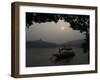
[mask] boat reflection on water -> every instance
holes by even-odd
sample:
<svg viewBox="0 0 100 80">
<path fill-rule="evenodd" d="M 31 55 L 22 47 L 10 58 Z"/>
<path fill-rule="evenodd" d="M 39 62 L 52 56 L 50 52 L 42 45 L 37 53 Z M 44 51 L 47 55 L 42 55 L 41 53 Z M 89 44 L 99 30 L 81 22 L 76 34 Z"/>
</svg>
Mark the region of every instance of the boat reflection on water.
<svg viewBox="0 0 100 80">
<path fill-rule="evenodd" d="M 63 48 L 59 48 L 59 49 L 58 53 L 53 54 L 51 58 L 49 59 L 55 63 L 62 61 L 64 61 L 69 62 L 71 59 L 72 61 L 72 59 L 75 55 L 75 54 L 72 48 L 68 48 L 64 47 Z"/>
</svg>

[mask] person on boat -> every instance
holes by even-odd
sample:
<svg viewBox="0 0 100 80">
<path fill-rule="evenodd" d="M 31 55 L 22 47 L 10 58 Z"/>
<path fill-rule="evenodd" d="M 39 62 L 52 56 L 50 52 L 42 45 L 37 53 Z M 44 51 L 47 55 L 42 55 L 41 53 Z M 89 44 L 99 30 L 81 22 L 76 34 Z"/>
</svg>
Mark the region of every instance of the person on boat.
<svg viewBox="0 0 100 80">
<path fill-rule="evenodd" d="M 59 53 L 61 56 L 61 49 L 59 47 Z"/>
</svg>

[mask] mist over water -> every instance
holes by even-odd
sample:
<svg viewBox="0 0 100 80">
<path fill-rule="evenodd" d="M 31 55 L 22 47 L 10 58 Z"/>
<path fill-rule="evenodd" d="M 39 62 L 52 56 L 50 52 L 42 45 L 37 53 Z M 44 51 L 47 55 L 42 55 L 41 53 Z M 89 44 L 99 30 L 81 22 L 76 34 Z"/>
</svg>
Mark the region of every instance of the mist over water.
<svg viewBox="0 0 100 80">
<path fill-rule="evenodd" d="M 50 42 L 51 42 L 55 43 L 60 44 L 71 41 L 76 40 L 84 39 L 85 37 L 84 33 L 80 33 L 79 31 L 75 30 L 74 30 L 69 26 L 71 26 L 70 23 L 66 22 L 62 21 L 64 20 L 59 20 L 58 23 L 51 22 L 39 23 L 33 23 L 30 27 L 26 29 L 26 40 L 29 41 L 40 40 L 40 38 L 45 41 Z"/>
</svg>

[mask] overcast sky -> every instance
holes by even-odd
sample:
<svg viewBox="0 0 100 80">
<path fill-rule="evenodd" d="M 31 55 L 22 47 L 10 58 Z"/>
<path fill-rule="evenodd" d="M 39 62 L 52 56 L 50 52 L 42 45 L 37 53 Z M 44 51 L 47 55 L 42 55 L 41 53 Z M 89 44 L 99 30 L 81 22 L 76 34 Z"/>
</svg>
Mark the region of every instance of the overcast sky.
<svg viewBox="0 0 100 80">
<path fill-rule="evenodd" d="M 45 41 L 52 42 L 59 44 L 70 41 L 75 40 L 84 39 L 85 37 L 85 35 L 76 30 L 74 30 L 71 28 L 69 23 L 62 21 L 64 20 L 59 20 L 58 23 L 50 22 L 40 23 L 36 23 L 32 24 L 29 28 L 26 29 L 26 40 L 29 41 L 39 40 L 40 38 Z"/>
</svg>

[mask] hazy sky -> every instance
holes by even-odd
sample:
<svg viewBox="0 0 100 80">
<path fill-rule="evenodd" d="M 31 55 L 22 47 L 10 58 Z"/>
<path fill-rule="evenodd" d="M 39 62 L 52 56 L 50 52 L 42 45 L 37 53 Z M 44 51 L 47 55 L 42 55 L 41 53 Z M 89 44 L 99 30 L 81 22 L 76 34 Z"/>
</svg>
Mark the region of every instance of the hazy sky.
<svg viewBox="0 0 100 80">
<path fill-rule="evenodd" d="M 59 22 L 58 23 L 50 22 L 40 23 L 36 23 L 32 25 L 28 28 L 26 30 L 26 40 L 29 41 L 40 40 L 38 39 L 42 38 L 42 40 L 50 42 L 58 43 L 59 44 L 70 41 L 75 40 L 84 39 L 85 37 L 85 35 L 76 30 L 74 30 L 71 28 L 69 23 L 62 21 L 64 20 L 59 20 Z"/>
</svg>

